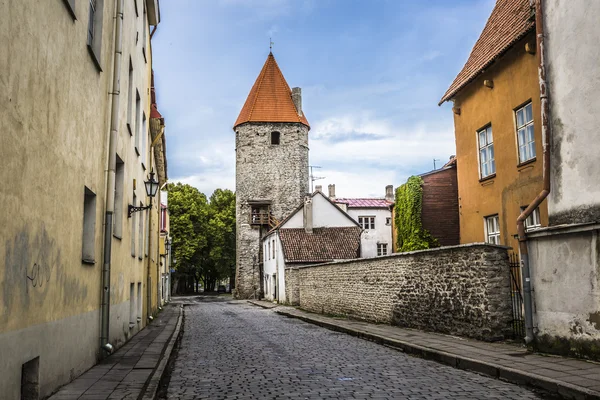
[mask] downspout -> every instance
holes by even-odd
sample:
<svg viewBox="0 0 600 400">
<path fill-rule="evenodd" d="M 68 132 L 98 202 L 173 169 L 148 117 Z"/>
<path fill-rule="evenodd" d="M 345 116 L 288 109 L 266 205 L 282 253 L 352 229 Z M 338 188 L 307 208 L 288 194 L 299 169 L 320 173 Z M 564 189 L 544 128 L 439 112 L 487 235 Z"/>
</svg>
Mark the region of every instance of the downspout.
<svg viewBox="0 0 600 400">
<path fill-rule="evenodd" d="M 108 146 L 108 157 L 107 180 L 104 243 L 102 282 L 101 325 L 101 348 L 109 353 L 113 351 L 113 346 L 109 342 L 110 295 L 111 263 L 111 251 L 113 227 L 115 179 L 116 163 L 116 149 L 119 121 L 120 78 L 122 54 L 123 7 L 123 0 L 116 0 L 116 9 L 115 48 L 113 72 L 113 78 L 111 94 L 112 98 L 111 117 L 111 127 Z"/>
<path fill-rule="evenodd" d="M 549 138 L 551 133 L 549 126 L 549 102 L 547 89 L 545 63 L 545 53 L 543 19 L 542 11 L 543 7 L 542 0 L 535 0 L 535 15 L 537 55 L 539 76 L 542 130 L 543 158 L 543 189 L 533 201 L 520 215 L 517 220 L 517 227 L 522 268 L 523 291 L 525 314 L 525 322 L 526 334 L 525 341 L 527 345 L 534 340 L 533 323 L 533 312 L 531 290 L 531 277 L 529 265 L 529 260 L 526 231 L 524 223 L 528 217 L 550 193 L 550 153 Z"/>
</svg>

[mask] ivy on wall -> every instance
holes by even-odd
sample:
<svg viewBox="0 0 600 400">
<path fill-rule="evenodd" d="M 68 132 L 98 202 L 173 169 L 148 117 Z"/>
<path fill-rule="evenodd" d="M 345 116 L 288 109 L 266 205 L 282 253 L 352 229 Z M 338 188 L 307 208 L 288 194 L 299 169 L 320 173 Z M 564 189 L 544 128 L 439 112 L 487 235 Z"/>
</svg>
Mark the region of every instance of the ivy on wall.
<svg viewBox="0 0 600 400">
<path fill-rule="evenodd" d="M 399 252 L 403 252 L 426 249 L 439 246 L 438 242 L 428 231 L 423 228 L 421 219 L 422 211 L 423 180 L 417 176 L 411 176 L 406 183 L 398 187 L 396 191 L 395 212 L 395 221 L 397 237 L 397 248 Z"/>
</svg>

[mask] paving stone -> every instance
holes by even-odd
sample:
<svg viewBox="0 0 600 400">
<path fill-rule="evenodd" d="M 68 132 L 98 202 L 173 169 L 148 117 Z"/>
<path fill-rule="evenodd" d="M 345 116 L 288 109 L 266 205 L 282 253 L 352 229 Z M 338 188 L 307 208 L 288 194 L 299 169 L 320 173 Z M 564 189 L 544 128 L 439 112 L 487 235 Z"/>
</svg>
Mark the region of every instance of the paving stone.
<svg viewBox="0 0 600 400">
<path fill-rule="evenodd" d="M 167 399 L 395 399 L 481 399 L 486 398 L 509 399 L 538 399 L 536 394 L 522 387 L 411 356 L 381 345 L 284 317 L 248 304 L 211 301 L 186 307 L 184 332 L 167 391 Z"/>
</svg>

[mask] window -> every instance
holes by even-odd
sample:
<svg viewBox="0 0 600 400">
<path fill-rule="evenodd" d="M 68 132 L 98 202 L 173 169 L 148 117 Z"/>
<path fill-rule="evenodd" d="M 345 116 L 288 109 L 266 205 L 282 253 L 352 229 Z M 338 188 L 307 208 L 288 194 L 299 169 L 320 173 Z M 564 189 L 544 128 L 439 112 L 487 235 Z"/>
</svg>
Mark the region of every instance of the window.
<svg viewBox="0 0 600 400">
<path fill-rule="evenodd" d="M 133 132 L 132 124 L 133 125 L 133 86 L 133 70 L 132 61 L 130 57 L 129 64 L 128 90 L 127 116 L 127 127 L 129 132 L 131 136 Z"/>
<path fill-rule="evenodd" d="M 102 29 L 103 7 L 103 0 L 89 0 L 89 11 L 87 39 L 87 45 L 94 62 L 100 71 L 102 71 L 100 61 L 101 49 Z"/>
<path fill-rule="evenodd" d="M 392 221 L 392 218 L 390 217 L 386 217 L 386 224 L 387 226 L 391 225 Z"/>
<path fill-rule="evenodd" d="M 516 111 L 516 118 L 517 132 L 519 155 L 519 162 L 522 163 L 535 158 L 536 156 L 534 133 L 534 129 L 532 109 L 531 101 L 530 103 L 521 108 Z"/>
<path fill-rule="evenodd" d="M 92 264 L 95 263 L 95 242 L 96 220 L 96 195 L 89 189 L 85 186 L 84 201 L 83 230 L 82 241 L 82 258 L 83 262 Z"/>
<path fill-rule="evenodd" d="M 124 163 L 118 155 L 116 157 L 115 184 L 114 201 L 114 216 L 113 235 L 121 240 L 122 237 L 123 211 L 124 183 Z"/>
<path fill-rule="evenodd" d="M 275 258 L 275 242 L 273 238 L 272 243 L 272 256 L 274 260 Z"/>
<path fill-rule="evenodd" d="M 143 249 L 144 241 L 144 219 L 141 213 L 138 219 L 139 223 L 138 242 L 138 249 L 137 253 L 138 257 L 140 260 L 143 258 L 143 254 L 144 248 Z M 139 206 L 143 208 L 143 204 L 140 200 Z"/>
<path fill-rule="evenodd" d="M 134 325 L 136 321 L 136 312 L 135 283 L 130 283 L 130 327 L 131 329 L 133 323 Z"/>
<path fill-rule="evenodd" d="M 493 142 L 492 127 L 490 126 L 478 132 L 479 150 L 480 173 L 480 177 L 484 178 L 489 176 L 495 174 L 496 170 L 495 168 L 494 149 Z"/>
<path fill-rule="evenodd" d="M 271 133 L 271 144 L 274 145 L 279 145 L 280 143 L 280 132 L 276 131 L 272 132 Z"/>
<path fill-rule="evenodd" d="M 539 207 L 535 209 L 534 209 L 532 213 L 529 215 L 525 221 L 525 227 L 527 230 L 536 228 L 541 227 L 541 223 L 540 212 Z M 522 207 L 521 208 L 521 212 L 522 212 L 528 207 L 526 206 Z"/>
<path fill-rule="evenodd" d="M 137 321 L 140 322 L 141 321 L 142 311 L 142 286 L 141 282 L 137 282 L 137 313 L 138 311 L 137 317 Z"/>
<path fill-rule="evenodd" d="M 146 157 L 146 146 L 147 138 L 148 134 L 146 124 L 146 117 L 145 113 L 142 113 L 142 122 L 141 143 L 141 158 L 142 162 L 141 163 L 144 170 L 146 169 L 145 165 Z"/>
<path fill-rule="evenodd" d="M 137 0 L 134 0 L 134 6 L 136 17 L 139 17 L 138 4 Z"/>
<path fill-rule="evenodd" d="M 373 216 L 359 216 L 358 219 L 359 224 L 362 228 L 366 230 L 371 229 L 375 229 L 375 217 Z"/>
<path fill-rule="evenodd" d="M 38 356 L 21 365 L 21 384 L 20 386 L 21 394 L 20 398 L 23 400 L 38 399 L 40 395 L 40 371 L 39 364 L 40 357 Z"/>
<path fill-rule="evenodd" d="M 140 155 L 140 141 L 141 119 L 141 100 L 140 95 L 138 90 L 136 88 L 136 96 L 135 119 L 135 130 L 134 128 L 135 134 L 135 150 L 138 156 Z"/>
<path fill-rule="evenodd" d="M 75 0 L 64 0 L 64 4 L 65 4 L 73 19 L 76 19 L 75 8 Z"/>
<path fill-rule="evenodd" d="M 143 3 L 143 34 L 142 53 L 145 61 L 147 64 L 146 48 L 147 36 L 147 32 L 149 28 L 147 24 L 148 19 L 147 17 L 146 6 L 144 1 Z"/>
<path fill-rule="evenodd" d="M 149 227 L 150 223 L 149 219 L 149 215 L 152 210 L 153 209 L 149 209 L 144 211 L 145 216 L 144 220 L 148 222 L 145 223 L 145 229 L 144 233 L 145 243 L 144 252 L 145 256 L 148 256 L 149 252 Z"/>
<path fill-rule="evenodd" d="M 251 208 L 250 223 L 254 225 L 269 225 L 269 217 L 270 213 L 269 206 L 259 205 L 252 205 Z"/>
<path fill-rule="evenodd" d="M 270 257 L 271 245 L 269 240 L 268 245 L 268 258 L 270 261 Z"/>
<path fill-rule="evenodd" d="M 500 237 L 499 218 L 498 214 L 493 216 L 485 217 L 485 225 L 486 241 L 487 243 L 499 245 L 500 243 Z"/>
<path fill-rule="evenodd" d="M 387 243 L 377 243 L 377 256 L 383 256 L 388 254 L 387 251 Z"/>
<path fill-rule="evenodd" d="M 132 222 L 131 229 L 131 256 L 134 257 L 136 256 L 136 232 L 138 213 L 135 213 L 131 214 L 131 224 Z M 137 202 L 137 198 L 134 191 L 133 196 L 133 200 L 132 204 L 135 206 Z"/>
</svg>

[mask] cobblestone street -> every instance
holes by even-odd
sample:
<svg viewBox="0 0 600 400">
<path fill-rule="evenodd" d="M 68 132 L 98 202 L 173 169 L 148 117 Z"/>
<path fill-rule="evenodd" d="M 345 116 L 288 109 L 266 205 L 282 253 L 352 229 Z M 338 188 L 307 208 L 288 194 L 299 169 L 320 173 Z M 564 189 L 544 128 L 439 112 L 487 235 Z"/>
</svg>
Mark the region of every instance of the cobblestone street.
<svg viewBox="0 0 600 400">
<path fill-rule="evenodd" d="M 510 399 L 535 399 L 540 397 L 524 388 L 475 374 L 406 355 L 398 351 L 377 344 L 278 315 L 271 311 L 221 297 L 199 297 L 185 308 L 184 332 L 175 362 L 167 392 L 167 398 L 172 399 L 416 399 L 482 399 L 487 398 Z"/>
</svg>

